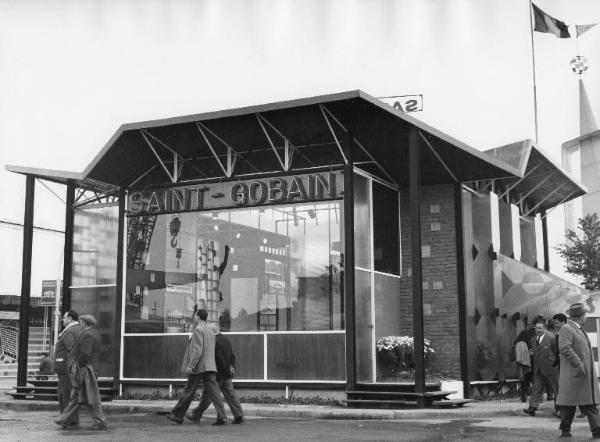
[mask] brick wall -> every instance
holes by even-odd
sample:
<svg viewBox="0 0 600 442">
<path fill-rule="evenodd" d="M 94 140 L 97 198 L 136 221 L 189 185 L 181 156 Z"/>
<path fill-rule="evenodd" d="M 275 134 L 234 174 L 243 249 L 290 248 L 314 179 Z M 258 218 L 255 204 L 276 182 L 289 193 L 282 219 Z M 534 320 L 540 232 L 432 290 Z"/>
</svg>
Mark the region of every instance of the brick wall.
<svg viewBox="0 0 600 442">
<path fill-rule="evenodd" d="M 430 339 L 435 352 L 431 365 L 433 369 L 442 370 L 460 378 L 459 318 L 457 286 L 455 217 L 454 189 L 453 185 L 423 186 L 421 206 L 421 240 L 423 252 L 422 266 L 423 282 L 424 324 L 425 337 Z M 403 334 L 413 336 L 413 320 L 411 284 L 411 248 L 410 215 L 408 191 L 401 193 L 401 235 L 403 274 L 401 281 L 401 317 L 405 318 L 402 327 Z"/>
</svg>

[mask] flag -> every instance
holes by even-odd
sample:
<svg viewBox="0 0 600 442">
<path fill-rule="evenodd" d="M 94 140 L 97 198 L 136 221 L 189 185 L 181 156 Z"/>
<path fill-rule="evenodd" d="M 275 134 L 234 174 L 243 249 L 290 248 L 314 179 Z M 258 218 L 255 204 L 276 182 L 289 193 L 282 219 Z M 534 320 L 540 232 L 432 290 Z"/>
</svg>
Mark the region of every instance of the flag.
<svg viewBox="0 0 600 442">
<path fill-rule="evenodd" d="M 578 37 L 584 33 L 588 31 L 592 28 L 597 25 L 595 22 L 594 24 L 580 25 L 576 25 L 576 36 Z"/>
<path fill-rule="evenodd" d="M 571 37 L 568 30 L 568 26 L 563 22 L 552 17 L 544 12 L 538 7 L 532 3 L 534 19 L 535 25 L 534 30 L 539 32 L 546 33 L 551 33 L 560 38 L 569 38 Z"/>
</svg>

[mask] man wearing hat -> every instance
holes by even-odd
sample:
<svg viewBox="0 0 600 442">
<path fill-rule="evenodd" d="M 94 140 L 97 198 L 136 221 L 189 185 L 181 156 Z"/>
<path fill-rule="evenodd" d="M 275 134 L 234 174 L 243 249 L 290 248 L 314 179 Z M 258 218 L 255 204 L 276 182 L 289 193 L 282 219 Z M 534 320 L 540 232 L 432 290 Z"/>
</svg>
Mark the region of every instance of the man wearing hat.
<svg viewBox="0 0 600 442">
<path fill-rule="evenodd" d="M 59 335 L 55 345 L 53 365 L 54 371 L 58 376 L 57 394 L 59 401 L 59 407 L 60 413 L 64 412 L 70 400 L 71 388 L 71 382 L 67 365 L 67 357 L 75 342 L 79 337 L 83 330 L 79 323 L 79 314 L 73 310 L 69 310 L 62 316 L 63 329 Z M 63 425 L 65 429 L 78 426 L 79 422 L 78 412 L 74 412 L 69 420 L 66 420 Z"/>
<path fill-rule="evenodd" d="M 600 396 L 591 345 L 587 335 L 583 328 L 587 316 L 587 312 L 583 303 L 574 303 L 566 312 L 569 318 L 566 324 L 560 328 L 559 335 L 560 369 L 558 394 L 556 402 L 560 409 L 561 421 L 560 427 L 562 437 L 571 437 L 571 427 L 577 405 L 587 417 L 593 438 L 600 438 L 600 418 L 596 404 L 600 403 Z"/>
<path fill-rule="evenodd" d="M 74 344 L 70 353 L 68 370 L 71 378 L 72 387 L 69 404 L 55 422 L 60 426 L 69 421 L 72 415 L 78 412 L 79 405 L 87 403 L 89 413 L 94 423 L 91 429 L 100 430 L 106 430 L 106 424 L 101 405 L 101 398 L 98 386 L 95 368 L 98 362 L 98 356 L 100 352 L 100 336 L 95 327 L 97 321 L 93 315 L 80 315 L 79 320 L 83 327 L 83 332 Z"/>
</svg>

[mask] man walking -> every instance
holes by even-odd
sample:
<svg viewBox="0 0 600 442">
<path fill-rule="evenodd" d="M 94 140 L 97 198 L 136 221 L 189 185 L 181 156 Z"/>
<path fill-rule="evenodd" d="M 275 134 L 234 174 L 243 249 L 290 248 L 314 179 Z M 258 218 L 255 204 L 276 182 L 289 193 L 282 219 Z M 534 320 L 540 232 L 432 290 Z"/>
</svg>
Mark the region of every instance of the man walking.
<svg viewBox="0 0 600 442">
<path fill-rule="evenodd" d="M 587 314 L 584 304 L 577 303 L 570 306 L 567 312 L 569 318 L 566 324 L 560 328 L 559 335 L 560 369 L 557 402 L 561 412 L 561 437 L 571 437 L 571 427 L 577 405 L 581 410 L 587 417 L 593 438 L 600 438 L 600 417 L 596 406 L 599 402 L 600 396 L 591 345 L 586 333 L 583 329 Z"/>
<path fill-rule="evenodd" d="M 71 377 L 72 388 L 69 403 L 63 412 L 55 422 L 59 425 L 63 425 L 77 413 L 80 404 L 87 404 L 89 413 L 93 423 L 92 430 L 107 430 L 101 404 L 101 398 L 97 382 L 96 371 L 100 349 L 100 337 L 98 332 L 95 328 L 97 321 L 93 315 L 81 315 L 79 319 L 83 327 L 83 332 L 74 344 L 69 357 L 69 373 Z"/>
<path fill-rule="evenodd" d="M 55 345 L 53 367 L 54 365 L 54 372 L 58 375 L 57 394 L 59 401 L 59 407 L 60 413 L 63 413 L 69 402 L 71 391 L 71 383 L 67 365 L 67 356 L 72 347 L 83 331 L 78 321 L 79 317 L 78 313 L 73 310 L 69 310 L 62 316 L 63 330 L 59 335 Z M 75 427 L 79 424 L 79 417 L 77 412 L 74 412 L 69 419 L 62 424 L 64 429 Z"/>
<path fill-rule="evenodd" d="M 236 359 L 230 342 L 225 335 L 219 332 L 216 336 L 215 356 L 217 369 L 217 382 L 234 418 L 233 423 L 240 424 L 244 422 L 243 412 L 239 398 L 233 386 L 232 378 L 235 372 L 235 365 Z M 210 406 L 211 399 L 206 388 L 202 395 L 201 400 L 197 408 L 192 411 L 187 417 L 193 421 L 199 421 L 207 408 Z"/>
<path fill-rule="evenodd" d="M 208 312 L 202 308 L 194 312 L 194 329 L 187 346 L 180 371 L 187 374 L 187 381 L 180 399 L 171 411 L 166 417 L 170 420 L 179 424 L 183 424 L 183 418 L 191 403 L 201 381 L 203 382 L 205 392 L 213 403 L 217 412 L 217 421 L 212 425 L 224 425 L 226 415 L 216 378 L 217 369 L 215 359 L 215 330 L 207 324 Z"/>
<path fill-rule="evenodd" d="M 551 333 L 547 331 L 546 324 L 543 319 L 536 319 L 534 326 L 536 335 L 531 342 L 535 362 L 534 369 L 534 375 L 532 393 L 529 406 L 524 412 L 534 417 L 538 407 L 542 400 L 542 396 L 547 384 L 550 388 L 555 398 L 558 390 L 558 350 L 555 336 Z M 556 409 L 553 415 L 557 415 Z"/>
</svg>

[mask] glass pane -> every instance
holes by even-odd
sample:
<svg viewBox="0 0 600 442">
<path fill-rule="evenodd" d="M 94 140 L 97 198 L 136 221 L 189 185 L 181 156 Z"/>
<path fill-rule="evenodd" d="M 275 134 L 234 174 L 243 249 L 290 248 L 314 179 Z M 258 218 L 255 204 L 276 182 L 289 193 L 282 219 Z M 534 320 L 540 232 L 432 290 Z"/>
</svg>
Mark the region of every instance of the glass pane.
<svg viewBox="0 0 600 442">
<path fill-rule="evenodd" d="M 345 380 L 345 335 L 341 333 L 331 334 L 274 334 L 268 335 L 268 379 L 305 380 Z"/>
<path fill-rule="evenodd" d="M 383 337 L 392 336 L 413 336 L 413 330 L 407 331 L 407 320 L 406 316 L 413 312 L 409 310 L 413 305 L 407 305 L 406 292 L 406 282 L 403 289 L 400 278 L 377 274 L 374 275 L 375 283 L 374 291 L 375 297 L 375 335 L 377 340 Z M 388 382 L 392 379 L 385 379 L 390 373 L 390 367 L 386 365 L 386 361 L 379 356 L 376 358 L 377 370 L 377 380 Z"/>
<path fill-rule="evenodd" d="M 333 330 L 342 328 L 342 311 L 340 269 L 340 234 L 341 222 L 339 201 L 322 203 L 162 215 L 128 218 L 126 300 L 126 332 L 189 332 L 194 305 L 208 309 L 211 322 L 218 323 L 223 331 Z"/>
<path fill-rule="evenodd" d="M 376 271 L 398 275 L 400 274 L 400 250 L 399 227 L 399 205 L 398 192 L 385 186 L 379 184 L 373 181 L 372 187 L 373 209 L 373 241 L 374 267 Z"/>
<path fill-rule="evenodd" d="M 113 376 L 115 367 L 114 363 L 115 355 L 115 348 L 117 324 L 115 324 L 116 310 L 116 286 L 110 287 L 98 287 L 80 288 L 72 289 L 71 295 L 72 297 L 71 308 L 81 314 L 92 314 L 97 320 L 96 328 L 100 334 L 101 345 L 98 366 L 94 367 L 100 376 Z"/>
<path fill-rule="evenodd" d="M 371 313 L 371 273 L 356 269 L 355 274 L 355 314 L 356 352 L 356 378 L 358 382 L 372 382 L 372 371 L 373 367 L 372 358 L 373 338 L 372 334 Z"/>
<path fill-rule="evenodd" d="M 71 286 L 79 286 L 116 284 L 117 260 L 118 218 L 118 206 L 112 207 L 90 208 L 75 210 L 74 219 L 73 248 L 73 265 Z"/>
<path fill-rule="evenodd" d="M 355 266 L 367 269 L 371 269 L 371 252 L 370 229 L 369 185 L 368 184 L 368 179 L 360 175 L 354 174 L 354 226 Z"/>
</svg>

